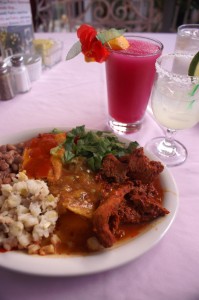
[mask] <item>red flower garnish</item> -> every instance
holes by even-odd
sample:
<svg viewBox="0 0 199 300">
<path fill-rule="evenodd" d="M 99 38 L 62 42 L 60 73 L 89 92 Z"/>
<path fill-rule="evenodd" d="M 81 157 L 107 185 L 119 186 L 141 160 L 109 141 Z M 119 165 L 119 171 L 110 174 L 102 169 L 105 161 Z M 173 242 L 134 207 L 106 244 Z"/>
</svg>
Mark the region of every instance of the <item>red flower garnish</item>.
<svg viewBox="0 0 199 300">
<path fill-rule="evenodd" d="M 82 48 L 82 52 L 85 56 L 86 61 L 93 61 L 93 60 L 100 63 L 104 62 L 108 57 L 109 56 L 109 52 L 105 46 L 96 38 L 97 32 L 92 26 L 86 24 L 82 24 L 77 31 L 77 35 L 80 40 Z"/>
<path fill-rule="evenodd" d="M 79 39 L 70 49 L 67 54 L 66 59 L 67 61 L 77 56 L 78 54 L 83 53 L 84 55 L 85 61 L 89 62 L 93 61 L 101 63 L 107 60 L 111 50 L 120 50 L 127 49 L 129 45 L 127 40 L 122 36 L 122 30 L 117 30 L 113 28 L 106 30 L 104 30 L 97 32 L 95 28 L 87 24 L 82 24 L 77 31 L 77 35 Z"/>
</svg>

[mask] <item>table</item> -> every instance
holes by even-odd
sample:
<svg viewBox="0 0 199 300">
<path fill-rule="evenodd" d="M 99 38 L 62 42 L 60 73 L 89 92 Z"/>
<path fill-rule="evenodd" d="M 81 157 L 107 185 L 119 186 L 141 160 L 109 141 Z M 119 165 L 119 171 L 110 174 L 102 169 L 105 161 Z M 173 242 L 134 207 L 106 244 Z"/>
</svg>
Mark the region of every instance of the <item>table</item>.
<svg viewBox="0 0 199 300">
<path fill-rule="evenodd" d="M 149 299 L 158 300 L 194 300 L 199 299 L 199 236 L 198 232 L 199 224 L 198 214 L 199 210 L 199 187 L 198 183 L 199 169 L 199 158 L 197 145 L 199 129 L 199 124 L 193 128 L 178 133 L 178 139 L 186 145 L 189 155 L 187 161 L 183 165 L 170 169 L 176 181 L 180 196 L 180 204 L 177 216 L 170 229 L 161 241 L 152 249 L 134 261 L 116 269 L 104 272 L 99 274 L 67 278 L 69 277 L 56 278 L 40 277 L 17 273 L 0 268 L 0 300 L 46 300 L 72 300 L 107 299 L 122 300 L 145 300 Z M 40 33 L 35 36 L 41 38 L 53 37 L 64 42 L 63 60 L 51 69 L 45 70 L 39 80 L 33 83 L 31 91 L 25 94 L 18 95 L 11 101 L 0 102 L 0 136 L 14 134 L 27 129 L 47 127 L 71 127 L 84 124 L 89 128 L 104 130 L 106 126 L 107 107 L 104 65 L 95 63 L 85 64 L 82 54 L 70 61 L 64 61 L 67 51 L 76 40 L 76 35 L 72 33 Z M 141 130 L 135 134 L 130 134 L 126 137 L 131 140 L 137 140 L 143 147 L 147 141 L 156 136 L 162 134 L 162 130 L 156 123 L 150 113 L 147 113 Z M 144 35 L 159 39 L 164 45 L 164 53 L 173 52 L 176 34 L 164 34 L 148 33 Z"/>
</svg>

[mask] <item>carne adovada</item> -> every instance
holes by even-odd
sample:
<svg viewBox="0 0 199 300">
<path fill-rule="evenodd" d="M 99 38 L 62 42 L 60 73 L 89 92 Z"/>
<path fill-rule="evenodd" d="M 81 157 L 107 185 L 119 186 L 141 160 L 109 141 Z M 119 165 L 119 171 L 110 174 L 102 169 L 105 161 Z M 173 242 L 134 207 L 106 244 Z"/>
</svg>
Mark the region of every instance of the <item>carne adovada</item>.
<svg viewBox="0 0 199 300">
<path fill-rule="evenodd" d="M 118 140 L 117 137 L 107 132 L 101 132 L 85 131 L 85 126 L 79 126 L 66 133 L 55 130 L 50 133 L 41 134 L 25 142 L 18 147 L 14 145 L 0 146 L 0 183 L 1 187 L 0 204 L 0 247 L 5 250 L 22 249 L 32 254 L 86 253 L 110 247 L 120 240 L 137 234 L 141 228 L 145 227 L 151 221 L 170 212 L 162 206 L 163 194 L 158 177 L 165 167 L 159 162 L 150 160 L 145 156 L 144 151 L 136 142 L 132 142 L 128 146 Z M 5 164 L 9 165 L 5 173 Z"/>
</svg>

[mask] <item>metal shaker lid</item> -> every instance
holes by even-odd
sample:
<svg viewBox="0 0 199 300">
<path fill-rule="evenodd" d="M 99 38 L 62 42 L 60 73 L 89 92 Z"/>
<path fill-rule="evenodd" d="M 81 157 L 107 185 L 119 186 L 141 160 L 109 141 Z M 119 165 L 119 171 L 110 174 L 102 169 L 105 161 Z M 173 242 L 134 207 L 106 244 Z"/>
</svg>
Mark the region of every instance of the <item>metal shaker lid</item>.
<svg viewBox="0 0 199 300">
<path fill-rule="evenodd" d="M 7 72 L 8 70 L 8 66 L 6 62 L 4 61 L 0 61 L 0 74 L 3 74 Z"/>
<path fill-rule="evenodd" d="M 17 54 L 15 56 L 14 54 L 11 58 L 11 62 L 12 66 L 16 67 L 20 66 L 24 64 L 24 60 L 23 55 Z"/>
<path fill-rule="evenodd" d="M 29 55 L 25 55 L 24 58 L 24 64 L 27 65 L 31 65 L 36 63 L 40 61 L 41 61 L 41 56 L 37 54 L 27 54 Z"/>
</svg>

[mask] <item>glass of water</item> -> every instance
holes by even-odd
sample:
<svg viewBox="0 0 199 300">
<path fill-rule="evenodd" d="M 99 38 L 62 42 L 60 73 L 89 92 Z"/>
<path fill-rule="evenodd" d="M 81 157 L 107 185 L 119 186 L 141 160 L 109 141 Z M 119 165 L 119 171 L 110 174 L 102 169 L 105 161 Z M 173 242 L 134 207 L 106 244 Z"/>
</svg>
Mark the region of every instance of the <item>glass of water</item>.
<svg viewBox="0 0 199 300">
<path fill-rule="evenodd" d="M 177 35 L 175 48 L 175 52 L 181 53 L 185 53 L 196 54 L 199 50 L 199 24 L 185 24 L 180 26 L 179 26 L 177 31 Z"/>
</svg>

